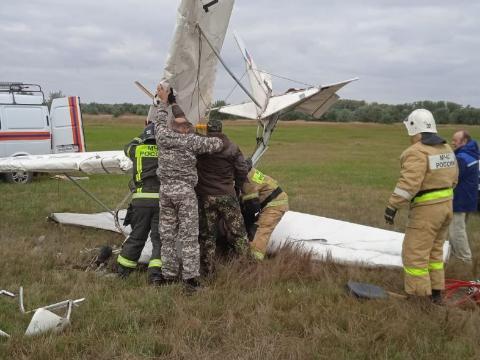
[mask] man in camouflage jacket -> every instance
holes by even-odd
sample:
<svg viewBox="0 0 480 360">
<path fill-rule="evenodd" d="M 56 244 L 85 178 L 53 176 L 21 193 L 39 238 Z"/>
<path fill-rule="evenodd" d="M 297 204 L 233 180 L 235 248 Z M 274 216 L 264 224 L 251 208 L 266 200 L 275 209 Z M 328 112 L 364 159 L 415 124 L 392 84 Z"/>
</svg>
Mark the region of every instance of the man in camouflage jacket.
<svg viewBox="0 0 480 360">
<path fill-rule="evenodd" d="M 201 286 L 198 282 L 200 264 L 198 236 L 199 231 L 197 198 L 194 188 L 197 182 L 196 156 L 202 154 L 220 151 L 223 146 L 222 139 L 203 137 L 193 133 L 191 124 L 177 115 L 170 127 L 167 125 L 169 104 L 173 104 L 172 113 L 180 111 L 178 105 L 174 104 L 175 100 L 172 91 L 161 83 L 157 89 L 158 102 L 155 119 L 155 133 L 159 154 L 159 164 L 157 172 L 160 180 L 160 212 L 159 229 L 161 242 L 162 274 L 166 282 L 172 281 L 178 276 L 180 260 L 183 266 L 182 277 L 187 289 L 195 290 Z M 177 258 L 176 241 L 181 242 L 181 259 Z"/>
</svg>

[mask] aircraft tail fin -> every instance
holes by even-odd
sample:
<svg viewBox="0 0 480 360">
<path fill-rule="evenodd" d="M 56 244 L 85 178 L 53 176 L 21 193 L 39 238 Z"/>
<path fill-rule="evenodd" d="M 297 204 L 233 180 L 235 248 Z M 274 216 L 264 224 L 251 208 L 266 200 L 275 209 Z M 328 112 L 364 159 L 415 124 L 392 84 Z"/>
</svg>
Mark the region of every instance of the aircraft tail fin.
<svg viewBox="0 0 480 360">
<path fill-rule="evenodd" d="M 261 116 L 266 109 L 268 105 L 272 92 L 272 82 L 271 77 L 267 74 L 259 70 L 256 65 L 251 55 L 247 49 L 243 41 L 237 33 L 234 33 L 234 37 L 244 59 L 249 80 L 253 95 L 255 99 L 262 107 L 255 106 L 257 107 L 257 116 Z"/>
</svg>

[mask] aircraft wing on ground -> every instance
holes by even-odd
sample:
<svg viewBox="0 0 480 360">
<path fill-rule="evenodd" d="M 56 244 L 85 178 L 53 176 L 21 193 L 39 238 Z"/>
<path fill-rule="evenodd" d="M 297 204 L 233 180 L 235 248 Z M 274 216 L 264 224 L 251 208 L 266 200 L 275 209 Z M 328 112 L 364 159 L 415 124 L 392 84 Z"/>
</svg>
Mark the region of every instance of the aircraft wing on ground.
<svg viewBox="0 0 480 360">
<path fill-rule="evenodd" d="M 401 256 L 404 234 L 396 232 L 334 219 L 296 212 L 288 211 L 283 217 L 272 234 L 268 247 L 268 252 L 273 253 L 284 246 L 290 246 L 300 251 L 310 253 L 314 260 L 330 260 L 334 262 L 370 266 L 402 267 L 402 260 Z M 50 215 L 51 219 L 62 224 L 97 228 L 111 231 L 120 232 L 119 227 L 115 225 L 112 214 L 104 213 L 93 214 L 63 213 L 55 213 Z M 148 263 L 152 250 L 151 240 L 148 240 L 139 260 L 140 263 Z M 447 259 L 449 251 L 449 242 L 444 243 L 444 258 Z M 126 210 L 119 210 L 119 221 L 121 224 L 126 214 Z M 131 227 L 123 227 L 122 230 L 126 233 L 130 233 Z"/>
<path fill-rule="evenodd" d="M 20 171 L 35 172 L 58 173 L 69 173 L 79 171 L 88 174 L 123 174 L 132 170 L 132 163 L 130 159 L 126 157 L 123 151 L 100 151 L 96 152 L 70 153 L 23 156 L 0 158 L 0 172 L 15 172 Z"/>
<path fill-rule="evenodd" d="M 268 106 L 260 118 L 261 119 L 267 118 L 280 112 L 285 112 L 295 110 L 308 114 L 316 118 L 320 118 L 340 97 L 335 93 L 349 83 L 358 79 L 354 78 L 349 80 L 320 87 L 321 88 L 314 87 L 303 90 L 292 91 L 285 94 L 271 97 Z M 225 106 L 218 109 L 219 112 L 236 116 L 252 119 L 258 119 L 256 105 L 252 102 L 248 102 L 242 104 Z"/>
</svg>

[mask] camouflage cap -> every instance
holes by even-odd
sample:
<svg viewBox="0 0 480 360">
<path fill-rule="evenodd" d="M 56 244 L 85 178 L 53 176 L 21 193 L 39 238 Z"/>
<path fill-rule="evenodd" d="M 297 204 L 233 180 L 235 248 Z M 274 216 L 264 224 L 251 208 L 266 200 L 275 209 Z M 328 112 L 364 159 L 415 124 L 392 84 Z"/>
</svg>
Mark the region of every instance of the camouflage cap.
<svg viewBox="0 0 480 360">
<path fill-rule="evenodd" d="M 222 132 L 222 123 L 220 120 L 212 119 L 207 123 L 207 133 L 216 132 Z"/>
</svg>

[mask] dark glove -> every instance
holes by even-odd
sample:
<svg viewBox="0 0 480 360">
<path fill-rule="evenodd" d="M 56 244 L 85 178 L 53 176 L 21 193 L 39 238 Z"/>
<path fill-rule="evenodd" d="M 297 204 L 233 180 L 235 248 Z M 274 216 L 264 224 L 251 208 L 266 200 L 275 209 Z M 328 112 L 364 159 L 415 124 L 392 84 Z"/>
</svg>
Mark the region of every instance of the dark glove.
<svg viewBox="0 0 480 360">
<path fill-rule="evenodd" d="M 256 231 L 257 233 L 258 225 L 254 223 L 246 227 L 248 239 L 251 243 L 255 237 Z"/>
<path fill-rule="evenodd" d="M 387 206 L 385 210 L 384 217 L 387 224 L 393 225 L 394 223 L 394 219 L 396 215 L 397 211 L 397 209 Z"/>
<path fill-rule="evenodd" d="M 170 92 L 168 96 L 168 102 L 169 104 L 173 104 L 176 103 L 176 98 L 174 94 L 174 92 L 172 88 L 170 88 Z"/>
<path fill-rule="evenodd" d="M 261 208 L 260 203 L 258 198 L 255 198 L 244 201 L 242 205 L 242 211 L 244 218 L 244 220 L 247 225 L 247 226 L 256 222 L 257 218 L 257 214 L 260 212 Z"/>
<path fill-rule="evenodd" d="M 95 262 L 98 267 L 100 264 L 107 263 L 108 259 L 112 256 L 113 251 L 111 247 L 109 246 L 102 246 L 100 249 L 99 253 Z"/>
</svg>

